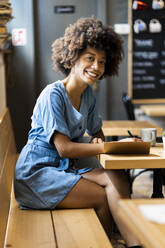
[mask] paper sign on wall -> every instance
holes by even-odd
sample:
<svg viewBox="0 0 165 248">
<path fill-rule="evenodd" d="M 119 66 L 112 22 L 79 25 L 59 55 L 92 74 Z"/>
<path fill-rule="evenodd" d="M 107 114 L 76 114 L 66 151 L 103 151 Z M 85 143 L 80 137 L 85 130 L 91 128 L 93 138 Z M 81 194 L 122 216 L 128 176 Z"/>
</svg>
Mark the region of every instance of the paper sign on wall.
<svg viewBox="0 0 165 248">
<path fill-rule="evenodd" d="M 20 29 L 13 29 L 12 32 L 12 42 L 13 46 L 25 46 L 27 42 L 26 33 L 26 29 L 22 28 L 18 28 Z"/>
</svg>

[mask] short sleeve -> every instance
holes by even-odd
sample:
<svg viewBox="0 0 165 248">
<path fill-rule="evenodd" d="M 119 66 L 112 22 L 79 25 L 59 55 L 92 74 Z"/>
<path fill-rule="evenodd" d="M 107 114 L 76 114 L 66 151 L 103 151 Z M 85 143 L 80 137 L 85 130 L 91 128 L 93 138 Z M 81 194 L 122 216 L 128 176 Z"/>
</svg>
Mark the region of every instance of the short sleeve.
<svg viewBox="0 0 165 248">
<path fill-rule="evenodd" d="M 86 130 L 89 135 L 92 135 L 96 133 L 101 129 L 102 125 L 102 119 L 100 115 L 99 116 L 98 111 L 96 103 L 96 99 L 94 95 L 93 94 L 90 96 L 90 100 L 91 102 L 90 107 L 88 112 L 87 125 L 87 130 Z"/>
<path fill-rule="evenodd" d="M 55 89 L 52 91 L 47 93 L 41 100 L 42 102 L 41 101 L 42 124 L 44 131 L 45 136 L 48 143 L 51 143 L 51 139 L 55 131 L 57 131 L 69 137 L 70 137 L 70 133 L 68 127 L 65 112 L 65 106 L 63 96 L 60 91 L 57 90 L 59 89 Z"/>
</svg>

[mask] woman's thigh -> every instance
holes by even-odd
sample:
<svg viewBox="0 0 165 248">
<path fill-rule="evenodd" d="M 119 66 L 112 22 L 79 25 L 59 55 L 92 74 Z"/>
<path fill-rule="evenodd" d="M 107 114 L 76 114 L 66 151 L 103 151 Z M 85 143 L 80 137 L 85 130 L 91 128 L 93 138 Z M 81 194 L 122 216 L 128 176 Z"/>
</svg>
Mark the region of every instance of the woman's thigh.
<svg viewBox="0 0 165 248">
<path fill-rule="evenodd" d="M 128 196 L 129 188 L 129 184 L 128 179 L 126 173 L 122 170 L 106 170 L 102 168 L 96 168 L 89 172 L 82 174 L 83 178 L 81 178 L 64 199 L 58 206 L 60 208 L 98 208 L 102 203 L 107 201 L 106 193 L 105 188 L 107 186 L 112 186 L 112 188 L 116 190 L 122 195 Z"/>
<path fill-rule="evenodd" d="M 93 181 L 83 178 L 81 178 L 67 195 L 58 205 L 57 208 L 93 208 L 97 209 L 98 208 L 102 205 L 104 201 L 107 201 L 106 197 L 105 188 L 98 184 Z"/>
</svg>

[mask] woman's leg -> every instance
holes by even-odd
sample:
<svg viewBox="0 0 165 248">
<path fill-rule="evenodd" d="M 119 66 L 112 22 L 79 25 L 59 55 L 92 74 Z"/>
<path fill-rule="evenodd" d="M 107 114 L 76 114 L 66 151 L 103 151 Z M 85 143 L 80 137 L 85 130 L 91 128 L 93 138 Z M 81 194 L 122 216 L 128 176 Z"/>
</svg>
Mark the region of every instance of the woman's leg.
<svg viewBox="0 0 165 248">
<path fill-rule="evenodd" d="M 90 172 L 82 174 L 84 175 L 82 176 L 90 181 L 92 181 L 105 188 L 106 193 L 109 206 L 112 215 L 128 247 L 129 246 L 134 246 L 139 244 L 139 243 L 133 235 L 126 227 L 119 217 L 118 214 L 117 208 L 118 204 L 118 201 L 123 198 L 130 198 L 130 190 L 128 178 L 125 172 L 121 170 L 109 170 L 99 169 L 95 169 Z"/>
<path fill-rule="evenodd" d="M 104 187 L 101 186 L 96 183 L 86 179 L 82 178 L 77 183 L 63 200 L 58 204 L 57 208 L 94 208 L 99 219 L 101 223 L 109 238 L 109 240 L 112 236 L 112 226 L 113 220 L 109 210 L 106 194 Z"/>
</svg>

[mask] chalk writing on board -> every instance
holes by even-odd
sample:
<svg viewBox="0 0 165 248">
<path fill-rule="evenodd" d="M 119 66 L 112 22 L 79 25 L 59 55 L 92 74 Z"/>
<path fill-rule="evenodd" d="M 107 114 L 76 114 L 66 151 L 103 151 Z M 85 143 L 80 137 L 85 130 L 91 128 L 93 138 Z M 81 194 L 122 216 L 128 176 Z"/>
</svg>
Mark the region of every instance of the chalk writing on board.
<svg viewBox="0 0 165 248">
<path fill-rule="evenodd" d="M 161 54 L 164 58 L 165 56 L 165 51 L 161 51 Z"/>
<path fill-rule="evenodd" d="M 148 0 L 143 0 L 147 5 L 147 10 L 143 11 L 131 8 L 130 7 L 130 11 L 132 11 L 132 18 L 131 23 L 134 24 L 136 20 L 141 19 L 146 25 L 147 29 L 143 32 L 136 33 L 133 24 L 132 27 L 132 38 L 131 47 L 132 63 L 130 63 L 130 68 L 131 74 L 130 80 L 132 84 L 130 88 L 130 93 L 132 90 L 132 99 L 137 101 L 137 103 L 142 103 L 146 100 L 148 100 L 148 103 L 159 102 L 165 102 L 165 11 L 165 7 L 161 10 L 156 11 L 153 7 L 153 2 L 160 2 L 162 1 L 165 5 L 165 0 L 154 0 L 146 1 Z M 162 28 L 162 32 L 155 32 L 155 30 L 158 31 L 158 30 L 153 20 L 157 19 Z M 134 2 L 139 2 L 134 0 L 130 0 L 133 6 Z"/>
<path fill-rule="evenodd" d="M 150 61 L 145 61 L 143 62 L 134 62 L 133 65 L 135 67 L 152 67 L 154 64 Z M 164 60 L 164 62 L 165 62 L 165 61 Z"/>
<path fill-rule="evenodd" d="M 154 81 L 155 79 L 155 77 L 153 76 L 142 76 L 142 80 L 145 81 Z"/>
<path fill-rule="evenodd" d="M 136 82 L 140 82 L 141 81 L 141 77 L 137 76 L 135 77 L 133 77 L 133 81 Z"/>
<path fill-rule="evenodd" d="M 155 89 L 155 84 L 151 83 L 149 84 L 138 84 L 134 85 L 134 89 Z"/>
<path fill-rule="evenodd" d="M 134 57 L 141 59 L 151 59 L 149 60 L 157 59 L 159 55 L 159 53 L 155 51 L 156 52 L 146 52 L 142 51 L 144 52 L 135 52 L 133 53 Z"/>
<path fill-rule="evenodd" d="M 161 74 L 165 75 L 165 69 L 162 69 L 160 70 Z"/>
<path fill-rule="evenodd" d="M 160 79 L 160 84 L 164 85 L 165 83 L 165 79 Z"/>
<path fill-rule="evenodd" d="M 138 76 L 134 76 L 133 78 L 134 82 L 141 82 L 139 81 L 150 82 L 148 81 L 152 82 L 150 81 L 155 81 L 155 77 L 153 76 L 140 76 L 142 77 Z"/>
<path fill-rule="evenodd" d="M 162 66 L 165 66 L 165 61 L 160 61 L 160 65 Z"/>
<path fill-rule="evenodd" d="M 146 74 L 146 70 L 142 69 L 137 69 L 135 70 L 134 68 L 133 72 L 134 74 L 138 74 L 143 75 L 141 74 Z"/>
<path fill-rule="evenodd" d="M 146 47 L 144 48 L 149 47 L 150 47 L 150 48 L 154 46 L 154 41 L 151 39 L 146 40 L 134 39 L 135 45 L 138 47 Z"/>
</svg>

